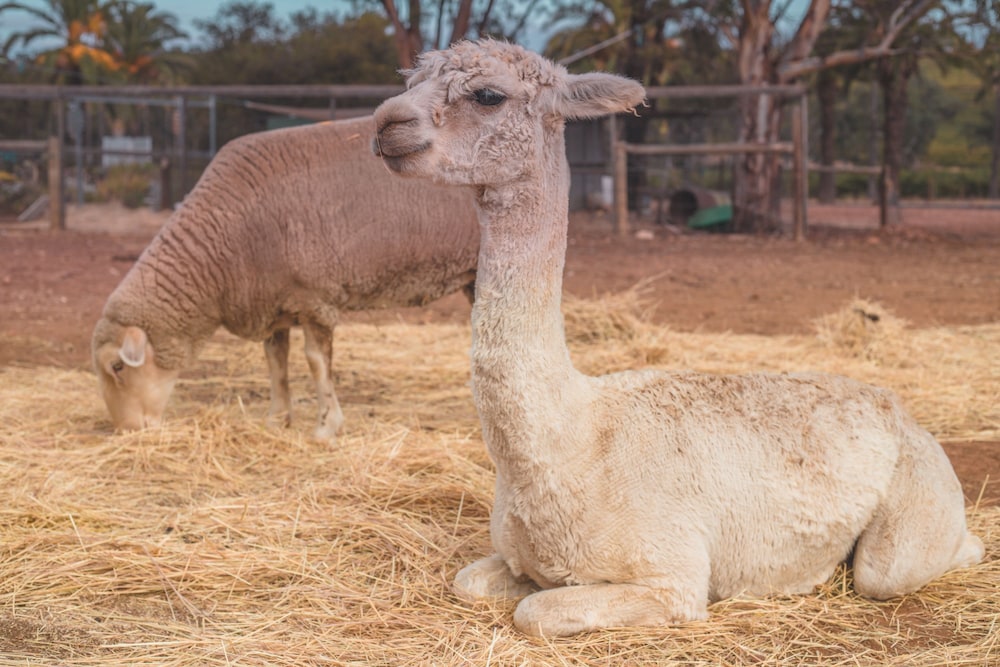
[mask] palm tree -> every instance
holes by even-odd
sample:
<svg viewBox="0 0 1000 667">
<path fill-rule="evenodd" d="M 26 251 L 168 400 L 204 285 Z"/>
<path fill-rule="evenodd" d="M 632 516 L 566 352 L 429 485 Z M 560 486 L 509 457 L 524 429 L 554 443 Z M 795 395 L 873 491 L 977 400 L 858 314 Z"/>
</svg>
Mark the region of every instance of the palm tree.
<svg viewBox="0 0 1000 667">
<path fill-rule="evenodd" d="M 115 68 L 128 82 L 149 84 L 172 82 L 179 71 L 193 67 L 193 60 L 184 53 L 169 50 L 168 43 L 188 37 L 177 25 L 177 17 L 167 12 L 158 12 L 152 3 L 129 0 L 114 0 L 107 6 L 108 18 L 104 47 L 115 59 Z"/>
<path fill-rule="evenodd" d="M 126 83 L 157 84 L 174 83 L 184 71 L 193 69 L 194 62 L 191 56 L 182 52 L 169 50 L 168 43 L 188 36 L 177 25 L 177 19 L 173 14 L 157 11 L 152 3 L 129 0 L 112 0 L 108 6 L 108 26 L 105 36 L 105 47 L 115 60 L 115 77 Z M 143 124 L 150 125 L 149 110 L 145 105 L 115 105 L 106 108 L 106 116 L 114 133 L 140 133 L 139 127 Z"/>
<path fill-rule="evenodd" d="M 101 47 L 107 27 L 106 18 L 106 3 L 101 0 L 46 0 L 47 7 L 43 9 L 30 6 L 22 2 L 12 1 L 0 5 L 0 14 L 10 10 L 19 10 L 30 14 L 40 22 L 40 27 L 13 33 L 3 45 L 3 54 L 7 54 L 12 46 L 18 43 L 25 47 L 39 38 L 55 38 L 60 42 L 60 46 L 41 52 L 36 58 L 37 63 L 54 69 L 59 82 L 81 83 L 91 65 L 103 69 L 115 69 L 115 59 Z"/>
</svg>

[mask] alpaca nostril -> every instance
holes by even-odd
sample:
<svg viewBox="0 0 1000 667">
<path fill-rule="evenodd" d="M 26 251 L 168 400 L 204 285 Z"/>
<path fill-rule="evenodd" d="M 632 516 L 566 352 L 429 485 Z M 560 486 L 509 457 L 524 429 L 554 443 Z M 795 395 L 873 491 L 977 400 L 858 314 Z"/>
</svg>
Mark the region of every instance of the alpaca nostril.
<svg viewBox="0 0 1000 667">
<path fill-rule="evenodd" d="M 373 141 L 373 152 L 378 156 L 385 158 L 401 157 L 426 150 L 431 143 L 423 138 L 419 130 L 420 122 L 419 118 L 405 118 L 401 119 L 389 119 L 378 124 Z"/>
<path fill-rule="evenodd" d="M 386 134 L 391 134 L 401 129 L 413 128 L 417 126 L 420 120 L 416 118 L 394 119 L 390 118 L 379 125 L 376 135 L 383 138 Z"/>
</svg>

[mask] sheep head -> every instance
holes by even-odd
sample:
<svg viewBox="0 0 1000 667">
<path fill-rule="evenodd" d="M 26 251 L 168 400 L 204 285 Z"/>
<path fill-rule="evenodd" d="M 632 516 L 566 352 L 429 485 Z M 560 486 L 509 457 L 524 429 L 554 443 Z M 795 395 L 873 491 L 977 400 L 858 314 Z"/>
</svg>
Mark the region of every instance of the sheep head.
<svg viewBox="0 0 1000 667">
<path fill-rule="evenodd" d="M 159 425 L 179 371 L 160 368 L 157 364 L 155 352 L 144 330 L 134 326 L 121 326 L 102 319 L 95 330 L 92 347 L 94 364 L 102 395 L 116 430 L 134 430 Z"/>
</svg>

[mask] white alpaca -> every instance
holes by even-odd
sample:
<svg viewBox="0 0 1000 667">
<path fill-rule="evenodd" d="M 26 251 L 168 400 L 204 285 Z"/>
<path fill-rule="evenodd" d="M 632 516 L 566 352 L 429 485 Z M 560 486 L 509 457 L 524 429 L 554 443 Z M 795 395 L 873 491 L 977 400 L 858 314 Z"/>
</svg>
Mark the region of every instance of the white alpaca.
<svg viewBox="0 0 1000 667">
<path fill-rule="evenodd" d="M 455 590 L 464 599 L 527 595 L 516 607 L 514 623 L 531 634 L 563 635 L 613 626 L 655 625 L 705 618 L 709 602 L 733 596 L 808 593 L 853 551 L 854 585 L 859 594 L 880 599 L 912 592 L 947 570 L 977 563 L 984 554 L 982 541 L 967 532 L 961 488 L 942 448 L 904 412 L 892 393 L 841 377 L 817 374 L 719 376 L 686 372 L 638 371 L 588 378 L 573 368 L 565 343 L 560 302 L 566 240 L 569 173 L 564 150 L 564 119 L 593 117 L 634 108 L 645 96 L 640 84 L 608 74 L 569 75 L 563 68 L 514 45 L 485 41 L 425 54 L 408 78 L 408 92 L 385 102 L 376 112 L 376 151 L 396 173 L 474 188 L 482 235 L 473 312 L 472 380 L 485 441 L 498 470 L 491 531 L 496 554 L 465 567 L 456 577 Z"/>
</svg>

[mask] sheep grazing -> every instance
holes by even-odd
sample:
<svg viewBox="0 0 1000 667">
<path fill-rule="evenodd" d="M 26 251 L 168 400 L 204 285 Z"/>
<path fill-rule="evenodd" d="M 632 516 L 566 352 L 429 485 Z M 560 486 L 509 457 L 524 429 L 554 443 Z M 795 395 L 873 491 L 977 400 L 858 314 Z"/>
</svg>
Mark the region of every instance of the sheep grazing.
<svg viewBox="0 0 1000 667">
<path fill-rule="evenodd" d="M 908 416 L 892 393 L 841 377 L 811 373 L 718 376 L 691 372 L 635 371 L 588 378 L 573 368 L 566 345 L 560 303 L 566 244 L 569 173 L 564 148 L 564 120 L 631 110 L 643 101 L 644 89 L 633 81 L 603 73 L 577 75 L 515 45 L 486 40 L 424 54 L 408 76 L 408 90 L 377 108 L 375 152 L 398 174 L 466 187 L 475 193 L 482 236 L 472 316 L 472 385 L 486 445 L 498 469 L 491 532 L 496 553 L 459 571 L 453 588 L 463 600 L 528 594 L 515 608 L 514 623 L 527 634 L 564 635 L 614 626 L 658 625 L 706 618 L 709 602 L 734 596 L 807 593 L 826 580 L 853 550 L 854 589 L 879 600 L 914 591 L 948 570 L 976 564 L 984 554 L 982 541 L 967 532 L 961 487 L 940 445 Z"/>
<path fill-rule="evenodd" d="M 343 421 L 332 378 L 332 336 L 340 311 L 421 305 L 463 288 L 471 298 L 480 238 L 472 197 L 465 192 L 399 180 L 372 158 L 368 147 L 375 128 L 371 117 L 251 134 L 228 143 L 210 164 L 200 180 L 110 296 L 92 337 L 93 359 L 105 401 L 117 429 L 135 429 L 159 423 L 179 372 L 194 361 L 201 346 L 220 326 L 245 339 L 263 340 L 271 378 L 270 419 L 289 424 L 291 412 L 287 368 L 290 326 L 302 326 L 305 334 L 305 353 L 317 388 L 319 417 L 314 436 L 332 442 Z"/>
</svg>

